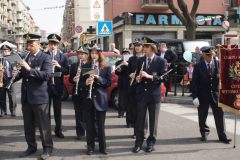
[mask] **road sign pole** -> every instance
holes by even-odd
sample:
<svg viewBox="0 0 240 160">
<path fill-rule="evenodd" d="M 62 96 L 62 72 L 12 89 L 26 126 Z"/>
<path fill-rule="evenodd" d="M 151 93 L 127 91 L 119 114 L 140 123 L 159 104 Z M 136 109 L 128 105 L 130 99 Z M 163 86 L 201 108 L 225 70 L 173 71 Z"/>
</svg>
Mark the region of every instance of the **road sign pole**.
<svg viewBox="0 0 240 160">
<path fill-rule="evenodd" d="M 236 148 L 236 135 L 237 121 L 237 115 L 235 115 L 235 120 L 234 133 L 234 144 L 233 148 Z"/>
</svg>

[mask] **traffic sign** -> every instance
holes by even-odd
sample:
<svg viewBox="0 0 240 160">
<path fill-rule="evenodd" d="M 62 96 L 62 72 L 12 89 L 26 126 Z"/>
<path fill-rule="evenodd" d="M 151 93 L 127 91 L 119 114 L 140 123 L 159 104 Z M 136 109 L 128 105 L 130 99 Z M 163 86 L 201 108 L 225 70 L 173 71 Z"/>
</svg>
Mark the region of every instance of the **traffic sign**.
<svg viewBox="0 0 240 160">
<path fill-rule="evenodd" d="M 112 21 L 99 21 L 98 23 L 97 32 L 97 36 L 112 36 L 113 29 L 112 28 Z"/>
<path fill-rule="evenodd" d="M 94 21 L 100 21 L 104 20 L 104 0 L 90 0 L 90 12 L 91 20 Z"/>
<path fill-rule="evenodd" d="M 78 33 L 82 33 L 83 29 L 83 27 L 79 25 L 75 27 L 75 32 Z"/>
</svg>

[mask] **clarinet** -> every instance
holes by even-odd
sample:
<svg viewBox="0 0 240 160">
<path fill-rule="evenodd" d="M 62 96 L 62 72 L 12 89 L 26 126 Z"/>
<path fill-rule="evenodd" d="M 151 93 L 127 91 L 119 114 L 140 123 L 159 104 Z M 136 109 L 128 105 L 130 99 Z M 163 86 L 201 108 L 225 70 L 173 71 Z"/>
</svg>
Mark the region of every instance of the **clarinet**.
<svg viewBox="0 0 240 160">
<path fill-rule="evenodd" d="M 0 87 L 3 87 L 3 58 L 1 56 L 0 61 Z"/>
<path fill-rule="evenodd" d="M 76 83 L 75 88 L 74 96 L 75 95 L 79 94 L 78 93 L 78 87 L 79 83 L 80 75 L 79 76 Z M 78 69 L 81 69 L 82 60 L 80 59 L 78 67 Z"/>
<path fill-rule="evenodd" d="M 52 75 L 51 82 L 52 80 L 52 85 L 55 85 L 54 75 L 55 67 L 53 64 L 52 69 Z M 54 53 L 52 51 L 52 62 L 54 59 Z"/>
<path fill-rule="evenodd" d="M 18 66 L 17 69 L 17 73 L 14 77 L 13 75 L 11 79 L 10 78 L 9 84 L 5 87 L 6 89 L 10 89 L 10 88 L 12 85 L 14 81 L 19 74 L 20 72 L 21 66 Z M 27 54 L 23 60 L 25 61 L 28 56 L 29 56 L 30 52 L 28 53 Z M 18 64 L 17 63 L 17 65 L 18 65 Z"/>
<path fill-rule="evenodd" d="M 89 89 L 89 93 L 87 98 L 90 99 L 92 99 L 92 93 L 93 81 L 90 85 Z M 96 63 L 96 61 L 94 58 L 93 61 L 91 69 L 93 70 Z M 90 75 L 90 77 L 93 77 L 93 75 Z"/>
<path fill-rule="evenodd" d="M 145 62 L 143 62 L 141 68 L 140 72 L 144 70 L 143 69 Z M 139 83 L 141 81 L 136 81 Z"/>
</svg>

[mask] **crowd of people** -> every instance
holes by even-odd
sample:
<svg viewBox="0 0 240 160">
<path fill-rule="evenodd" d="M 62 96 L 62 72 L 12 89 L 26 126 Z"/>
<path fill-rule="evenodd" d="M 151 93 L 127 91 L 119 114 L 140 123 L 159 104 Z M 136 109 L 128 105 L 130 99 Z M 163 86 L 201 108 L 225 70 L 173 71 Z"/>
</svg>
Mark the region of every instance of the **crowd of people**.
<svg viewBox="0 0 240 160">
<path fill-rule="evenodd" d="M 1 116 L 7 115 L 6 108 L 6 93 L 8 93 L 10 110 L 12 116 L 16 116 L 16 95 L 14 95 L 14 83 L 8 88 L 4 87 L 11 81 L 15 82 L 22 79 L 21 98 L 25 137 L 28 147 L 20 156 L 23 157 L 29 156 L 37 151 L 36 134 L 36 127 L 40 132 L 43 149 L 43 153 L 40 158 L 45 159 L 49 158 L 53 150 L 53 144 L 51 128 L 51 106 L 53 106 L 55 125 L 55 136 L 59 138 L 64 138 L 62 126 L 62 106 L 61 97 L 63 89 L 63 76 L 69 74 L 69 80 L 73 85 L 73 103 L 75 112 L 76 126 L 76 137 L 80 140 L 86 136 L 87 146 L 87 154 L 90 155 L 95 152 L 95 141 L 99 141 L 99 152 L 103 154 L 108 154 L 106 142 L 105 127 L 106 113 L 109 107 L 107 93 L 107 89 L 111 84 L 111 66 L 108 65 L 102 54 L 102 50 L 96 46 L 80 46 L 77 51 L 78 62 L 72 64 L 69 69 L 67 58 L 58 48 L 61 40 L 60 36 L 56 34 L 51 34 L 47 37 L 49 41 L 40 43 L 41 36 L 28 33 L 23 36 L 26 40 L 28 53 L 20 64 L 17 65 L 9 64 L 5 57 L 10 55 L 11 48 L 6 45 L 1 47 L 3 54 L 2 63 L 4 67 L 3 76 L 4 86 L 0 87 L 1 95 Z M 148 37 L 136 38 L 130 46 L 133 48 L 132 55 L 128 49 L 122 50 L 121 54 L 123 59 L 116 62 L 114 71 L 118 76 L 118 93 L 119 98 L 118 117 L 121 118 L 126 117 L 126 126 L 133 129 L 132 137 L 136 140 L 131 151 L 137 153 L 143 150 L 143 144 L 145 138 L 147 146 L 144 149 L 147 152 L 153 152 L 157 137 L 157 131 L 161 100 L 161 87 L 164 83 L 168 92 L 171 79 L 169 75 L 174 73 L 165 74 L 174 68 L 177 59 L 177 55 L 166 47 L 165 43 L 160 44 Z M 207 137 L 210 131 L 206 123 L 209 105 L 212 108 L 216 124 L 219 141 L 228 144 L 232 141 L 226 137 L 224 125 L 224 114 L 221 108 L 217 107 L 218 95 L 218 83 L 219 63 L 217 59 L 212 57 L 214 53 L 211 47 L 204 47 L 195 50 L 201 50 L 201 58 L 199 55 L 195 56 L 194 65 L 190 65 L 187 71 L 191 72 L 193 104 L 198 107 L 199 124 L 202 141 L 207 141 Z M 119 54 L 121 53 L 116 49 L 114 44 L 111 44 L 111 50 Z"/>
</svg>

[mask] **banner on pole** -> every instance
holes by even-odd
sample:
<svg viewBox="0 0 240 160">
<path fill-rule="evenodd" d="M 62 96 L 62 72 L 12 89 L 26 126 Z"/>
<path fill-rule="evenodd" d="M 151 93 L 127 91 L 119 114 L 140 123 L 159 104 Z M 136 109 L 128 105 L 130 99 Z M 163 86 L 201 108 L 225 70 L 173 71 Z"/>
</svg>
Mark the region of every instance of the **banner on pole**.
<svg viewBox="0 0 240 160">
<path fill-rule="evenodd" d="M 229 46 L 223 45 L 225 46 L 221 46 L 220 53 L 220 76 L 219 81 L 220 79 L 219 92 L 219 106 L 231 112 L 236 114 L 240 114 L 240 53 L 240 48 L 236 45 Z"/>
</svg>

